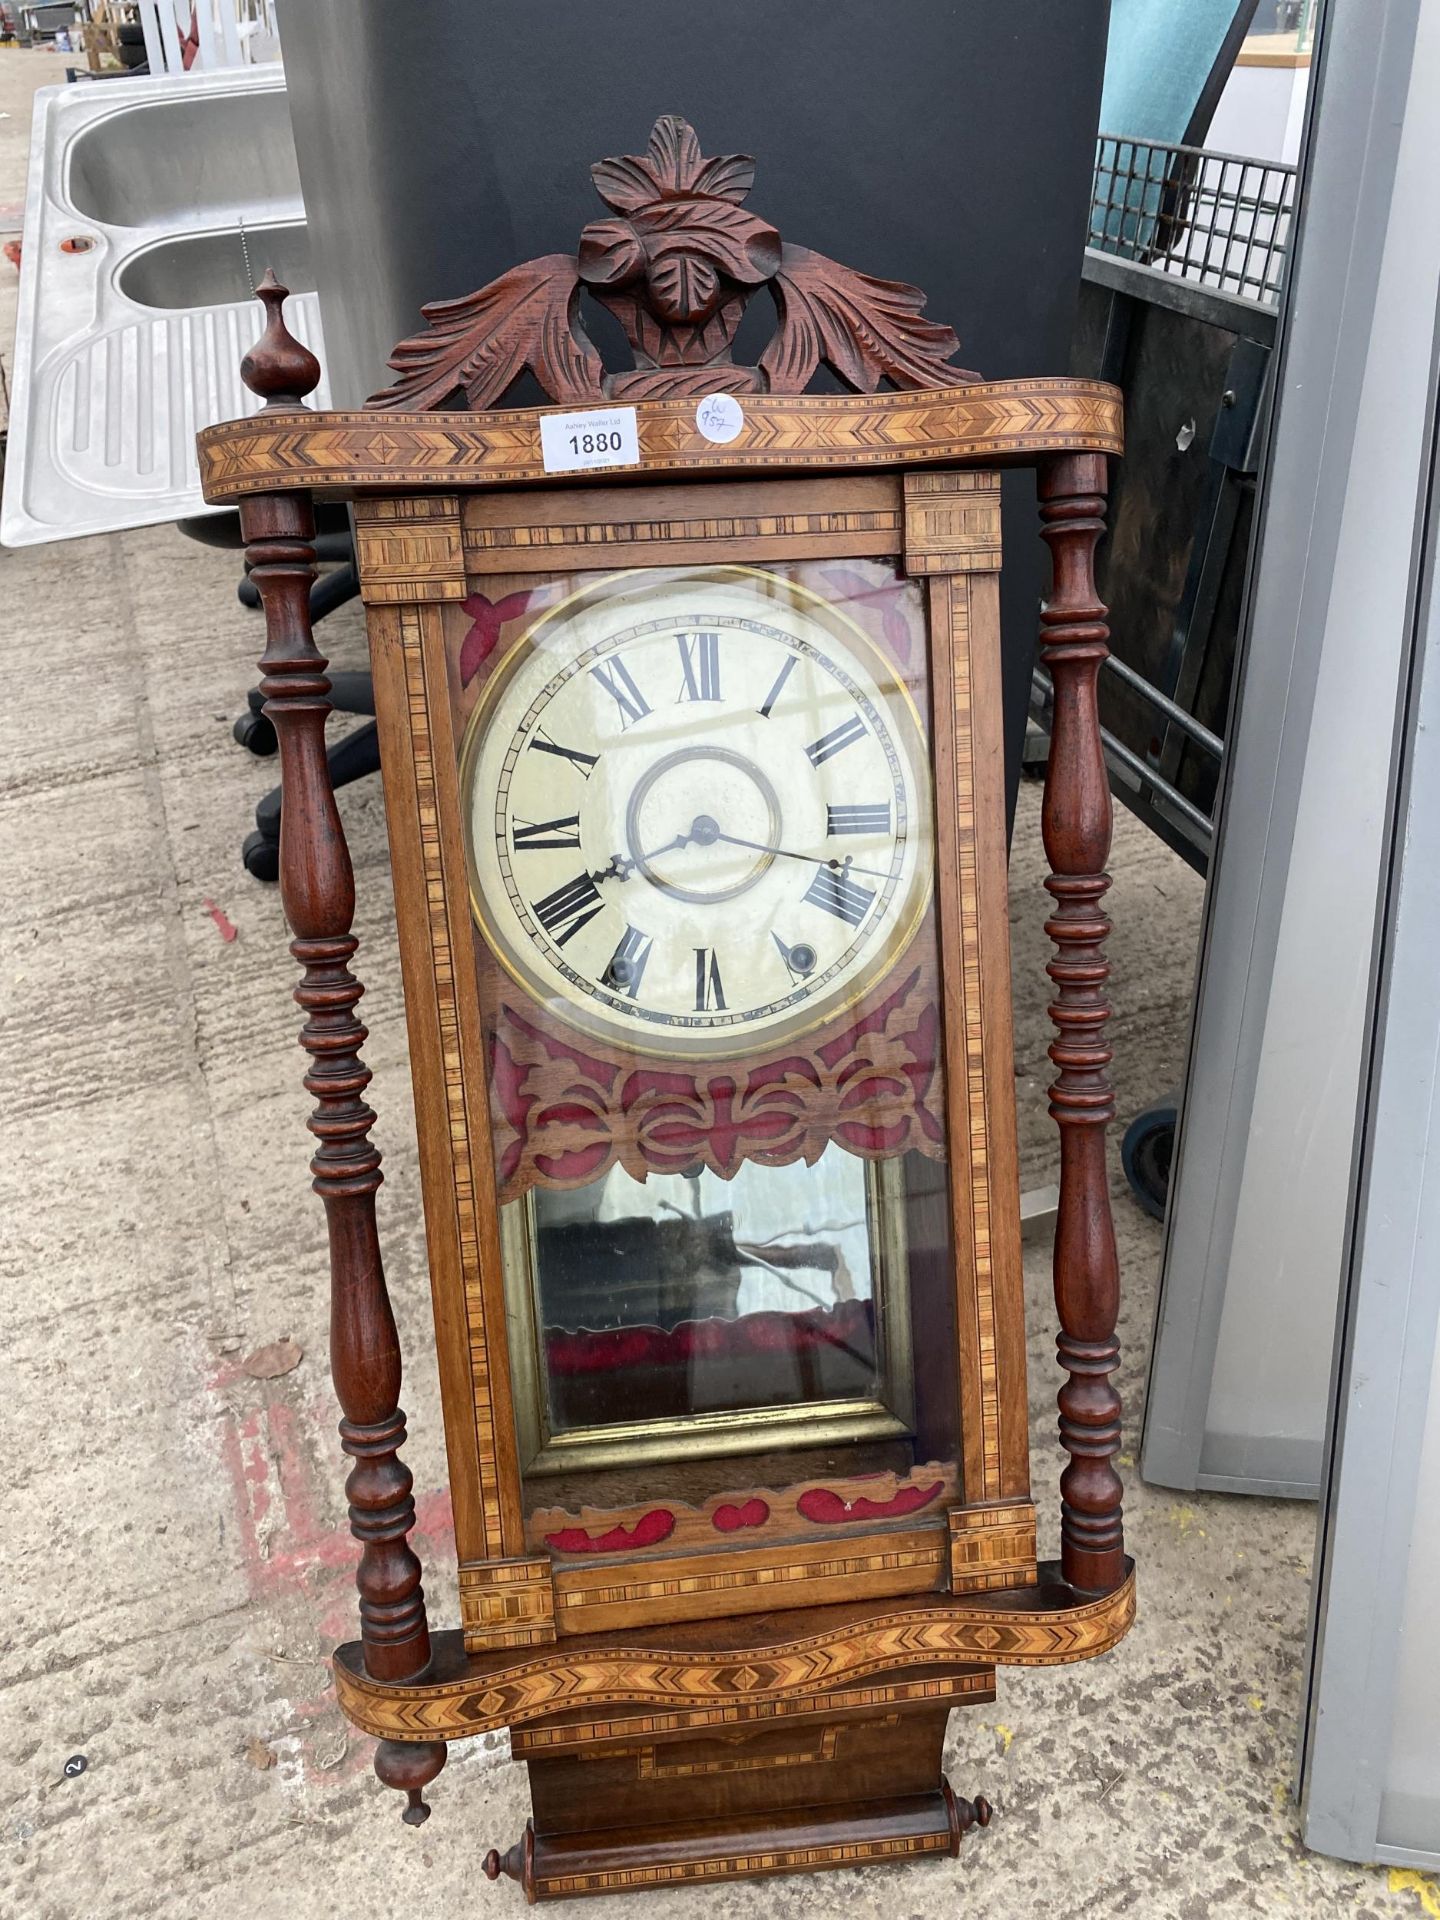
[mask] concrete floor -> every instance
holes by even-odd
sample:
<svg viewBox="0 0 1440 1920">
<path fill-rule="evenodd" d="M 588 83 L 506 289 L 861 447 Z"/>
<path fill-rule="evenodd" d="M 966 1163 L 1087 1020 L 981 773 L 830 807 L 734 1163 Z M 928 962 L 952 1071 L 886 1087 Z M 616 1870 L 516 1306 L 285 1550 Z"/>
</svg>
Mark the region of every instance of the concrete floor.
<svg viewBox="0 0 1440 1920">
<path fill-rule="evenodd" d="M 240 870 L 238 844 L 271 773 L 230 740 L 260 644 L 257 620 L 235 603 L 235 561 L 160 530 L 0 555 L 0 597 L 11 662 L 0 712 L 0 1082 L 7 1090 L 0 1171 L 8 1502 L 0 1769 L 0 1912 L 32 1920 L 464 1913 L 518 1909 L 518 1889 L 479 1885 L 481 1852 L 516 1837 L 528 1806 L 503 1736 L 454 1748 L 425 1829 L 405 1829 L 332 1701 L 324 1655 L 353 1632 L 352 1565 L 325 1357 L 327 1290 L 322 1211 L 309 1192 L 293 978 L 277 896 Z M 896 1915 L 1200 1920 L 1207 1915 L 1440 1915 L 1435 1883 L 1332 1863 L 1302 1850 L 1289 1797 L 1313 1530 L 1310 1508 L 1148 1489 L 1131 1478 L 1128 1533 L 1141 1571 L 1140 1621 L 1115 1655 L 1075 1669 L 1003 1674 L 998 1705 L 952 1719 L 950 1773 L 959 1792 L 989 1794 L 998 1818 L 955 1862 L 616 1899 L 604 1910 L 622 1916 Z M 382 805 L 373 781 L 342 798 L 356 863 L 373 1096 L 389 1177 L 380 1202 L 391 1284 L 409 1367 L 405 1393 L 433 1620 L 454 1623 L 453 1565 Z M 1196 878 L 1124 816 L 1114 856 L 1116 1070 L 1122 1122 L 1173 1083 L 1181 1054 L 1200 897 Z M 1043 1111 L 1045 952 L 1035 789 L 1026 788 L 1016 837 L 1014 907 L 1023 1155 L 1028 1183 L 1051 1175 L 1053 1130 Z M 1159 1236 L 1117 1180 L 1129 1434 L 1137 1433 Z M 1045 1551 L 1055 1551 L 1054 1367 L 1045 1252 L 1030 1261 L 1036 1473 Z M 29 95 L 48 64 L 40 55 L 0 54 L 0 202 L 19 198 Z M 360 664 L 364 634 L 352 608 L 323 629 L 337 665 Z M 284 1339 L 301 1351 L 290 1372 L 257 1379 L 246 1359 Z"/>
</svg>

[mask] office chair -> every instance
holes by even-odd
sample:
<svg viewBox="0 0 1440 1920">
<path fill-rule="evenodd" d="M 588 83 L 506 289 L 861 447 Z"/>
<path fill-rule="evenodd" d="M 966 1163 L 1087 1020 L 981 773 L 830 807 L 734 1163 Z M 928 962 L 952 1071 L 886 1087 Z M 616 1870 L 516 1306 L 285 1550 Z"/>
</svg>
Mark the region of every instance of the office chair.
<svg viewBox="0 0 1440 1920">
<path fill-rule="evenodd" d="M 334 565 L 313 582 L 310 595 L 311 621 L 315 624 L 359 595 L 359 585 L 347 508 L 320 503 L 317 507 L 316 560 Z M 256 807 L 255 825 L 242 842 L 241 860 L 251 876 L 271 884 L 278 880 L 282 793 L 278 785 L 265 795 Z M 376 772 L 380 765 L 377 730 L 373 722 L 331 743 L 327 749 L 332 785 L 338 788 Z M 252 754 L 263 759 L 275 754 L 278 744 L 274 729 L 263 713 L 264 697 L 257 686 L 248 690 L 246 711 L 234 721 L 233 737 Z M 237 551 L 244 546 L 238 513 L 198 516 L 177 522 L 181 533 L 204 544 Z M 340 712 L 373 715 L 376 708 L 369 671 L 331 671 L 331 706 Z M 246 576 L 236 588 L 242 606 L 259 609 L 259 592 Z"/>
</svg>

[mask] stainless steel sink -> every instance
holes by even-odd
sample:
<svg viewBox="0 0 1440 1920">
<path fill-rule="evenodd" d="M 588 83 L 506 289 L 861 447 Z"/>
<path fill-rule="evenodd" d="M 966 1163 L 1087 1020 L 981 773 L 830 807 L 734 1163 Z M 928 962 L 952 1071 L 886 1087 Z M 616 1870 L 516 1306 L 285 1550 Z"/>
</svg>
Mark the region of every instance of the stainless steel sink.
<svg viewBox="0 0 1440 1920">
<path fill-rule="evenodd" d="M 307 236 L 303 222 L 253 226 L 247 221 L 243 248 L 238 231 L 187 234 L 149 244 L 126 259 L 116 272 L 118 290 L 132 302 L 158 309 L 191 309 L 245 303 L 252 298 L 246 255 L 258 274 L 268 264 L 293 292 L 313 292 Z"/>
<path fill-rule="evenodd" d="M 113 110 L 78 129 L 63 159 L 63 187 L 70 205 L 81 214 L 110 226 L 181 226 L 204 217 L 226 219 L 260 205 L 300 203 L 300 188 L 281 70 L 277 67 L 157 80 L 139 112 L 141 82 L 126 83 L 120 111 Z M 234 86 L 237 79 L 252 83 L 242 90 Z"/>
<path fill-rule="evenodd" d="M 239 359 L 259 331 L 259 310 L 248 289 L 269 264 L 296 294 L 286 307 L 290 325 L 324 359 L 282 69 L 263 67 L 43 90 L 36 96 L 0 541 L 22 545 L 160 522 L 203 511 L 193 445 L 199 427 L 256 410 L 238 378 Z M 324 382 L 311 404 L 330 404 Z"/>
</svg>

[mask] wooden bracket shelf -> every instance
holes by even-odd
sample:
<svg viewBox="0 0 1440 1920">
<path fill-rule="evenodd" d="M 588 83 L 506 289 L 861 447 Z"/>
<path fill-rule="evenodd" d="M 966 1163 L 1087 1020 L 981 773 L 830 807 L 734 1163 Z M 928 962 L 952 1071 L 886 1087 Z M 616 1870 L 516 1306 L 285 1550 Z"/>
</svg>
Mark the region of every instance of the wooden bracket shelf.
<svg viewBox="0 0 1440 1920">
<path fill-rule="evenodd" d="M 432 1661 L 423 1674 L 388 1684 L 366 1674 L 360 1642 L 343 1644 L 333 1657 L 338 1697 L 347 1716 L 365 1731 L 394 1742 L 448 1741 L 545 1718 L 570 1709 L 668 1703 L 724 1715 L 737 1704 L 790 1701 L 851 1686 L 875 1674 L 973 1662 L 984 1666 L 1068 1664 L 1106 1651 L 1123 1637 L 1134 1617 L 1134 1565 L 1127 1560 L 1124 1584 L 1102 1596 L 1082 1595 L 1060 1580 L 1058 1563 L 1042 1563 L 1040 1584 L 959 1600 L 925 1596 L 864 1606 L 801 1611 L 575 1639 L 539 1652 L 519 1650 L 467 1655 L 458 1629 L 432 1634 Z"/>
</svg>

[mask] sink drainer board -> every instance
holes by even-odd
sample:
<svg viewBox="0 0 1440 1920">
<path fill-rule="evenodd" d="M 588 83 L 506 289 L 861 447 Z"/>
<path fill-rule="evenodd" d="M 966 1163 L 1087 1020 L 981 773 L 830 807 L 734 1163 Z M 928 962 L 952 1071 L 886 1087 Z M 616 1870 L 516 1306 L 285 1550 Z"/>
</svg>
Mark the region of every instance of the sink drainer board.
<svg viewBox="0 0 1440 1920">
<path fill-rule="evenodd" d="M 37 93 L 26 204 L 24 250 L 0 541 L 17 546 L 164 522 L 204 511 L 193 442 L 199 428 L 254 411 L 258 403 L 239 382 L 238 362 L 258 332 L 245 255 L 258 279 L 269 264 L 296 291 L 286 310 L 293 329 L 323 360 L 323 343 L 281 68 L 216 70 L 102 88 L 58 86 Z"/>
</svg>

